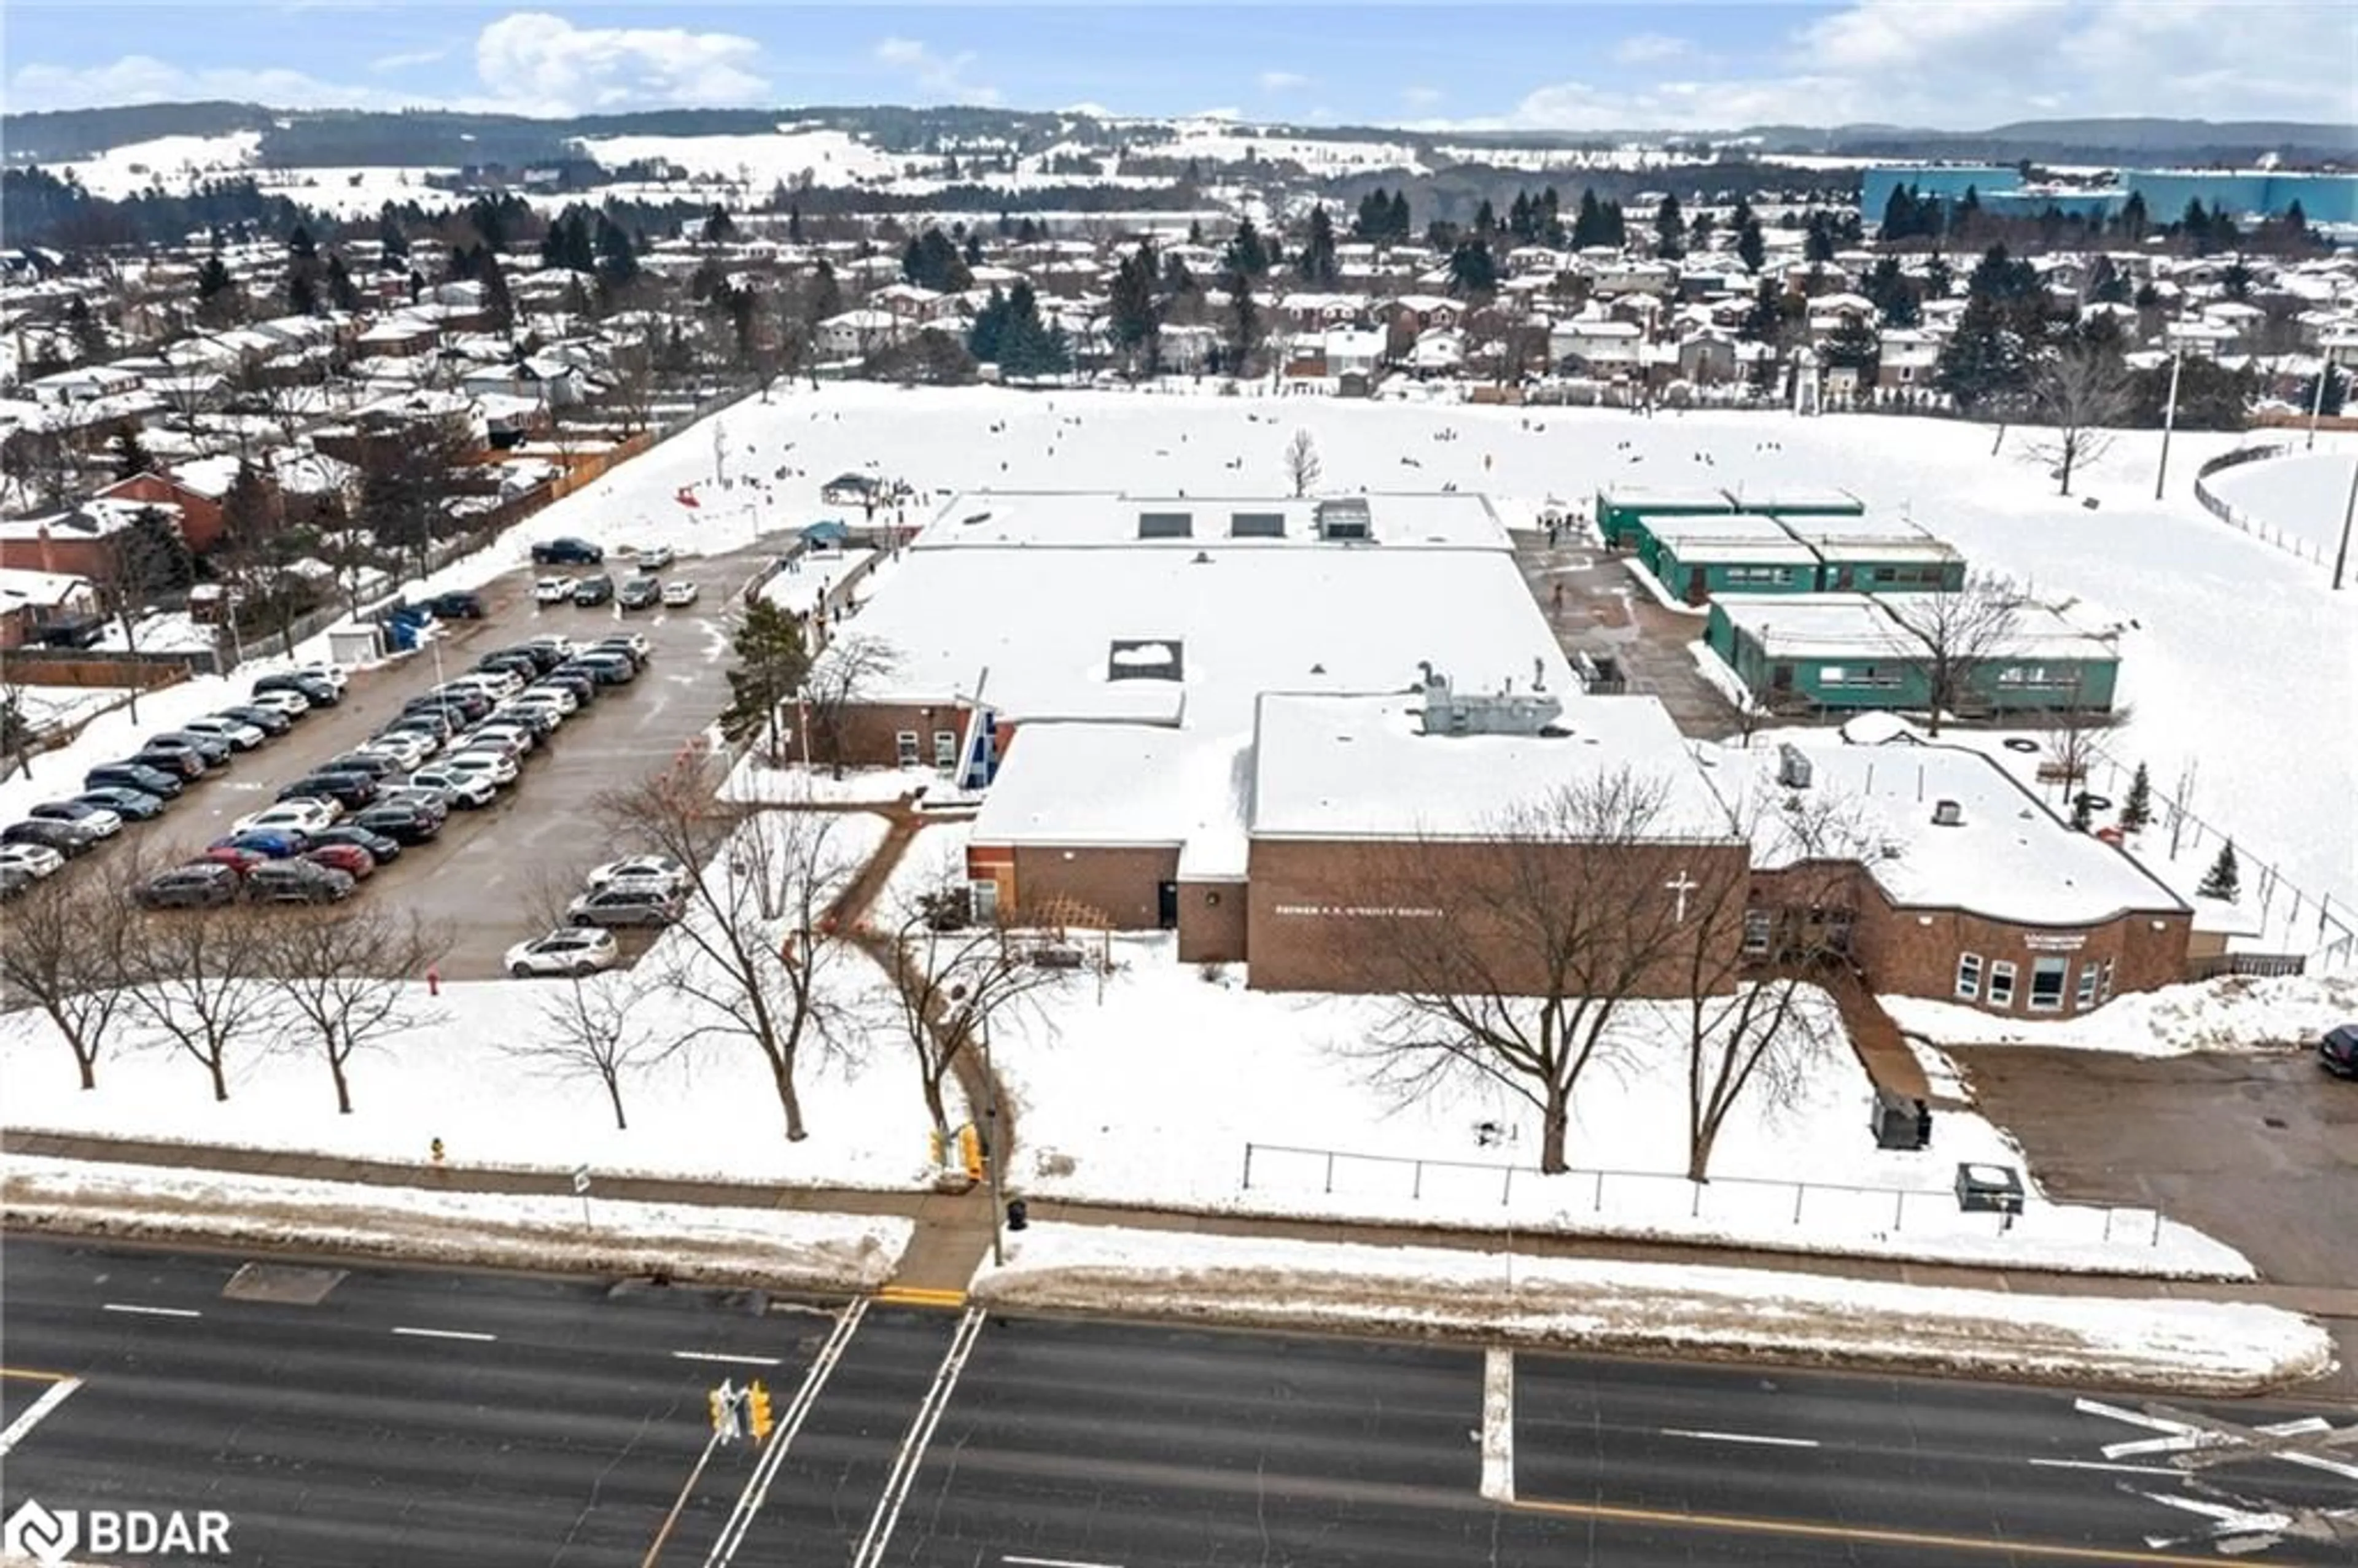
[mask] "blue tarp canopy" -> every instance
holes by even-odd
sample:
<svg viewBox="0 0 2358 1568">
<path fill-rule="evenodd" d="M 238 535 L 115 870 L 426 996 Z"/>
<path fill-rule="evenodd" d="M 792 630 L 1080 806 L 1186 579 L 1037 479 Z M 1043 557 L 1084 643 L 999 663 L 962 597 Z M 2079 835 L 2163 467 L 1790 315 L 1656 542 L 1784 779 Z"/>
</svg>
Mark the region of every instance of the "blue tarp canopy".
<svg viewBox="0 0 2358 1568">
<path fill-rule="evenodd" d="M 817 545 L 840 545 L 848 541 L 849 530 L 848 524 L 838 520 L 824 520 L 806 526 L 800 532 L 800 538 L 806 543 Z"/>
</svg>

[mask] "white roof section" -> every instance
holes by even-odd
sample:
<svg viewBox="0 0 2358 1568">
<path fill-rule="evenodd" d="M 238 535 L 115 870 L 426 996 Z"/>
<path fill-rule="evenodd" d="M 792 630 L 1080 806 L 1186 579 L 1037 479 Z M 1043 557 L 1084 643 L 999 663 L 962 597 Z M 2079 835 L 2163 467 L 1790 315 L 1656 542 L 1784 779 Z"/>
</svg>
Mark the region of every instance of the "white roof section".
<svg viewBox="0 0 2358 1568">
<path fill-rule="evenodd" d="M 1922 657 L 1925 646 L 1902 628 L 1866 594 L 1794 594 L 1768 596 L 1730 595 L 1714 598 L 1714 608 L 1773 659 L 1815 659 L 1846 657 Z"/>
<path fill-rule="evenodd" d="M 1810 546 L 1800 542 L 1776 519 L 1755 514 L 1675 514 L 1649 520 L 1647 527 L 1656 540 L 1684 558 L 1757 563 L 1784 563 L 1814 565 L 1818 557 Z"/>
<path fill-rule="evenodd" d="M 1852 514 L 1865 511 L 1862 500 L 1849 492 L 1837 489 L 1813 490 L 1794 488 L 1748 489 L 1740 482 L 1726 492 L 1739 510 L 1767 511 L 1801 508 L 1823 509 L 1847 508 Z"/>
<path fill-rule="evenodd" d="M 1022 726 L 972 827 L 971 841 L 978 844 L 1046 847 L 1178 847 L 1183 876 L 1217 880 L 1241 879 L 1246 866 L 1245 807 L 1249 785 L 1249 733 L 1239 730 L 1217 735 L 1127 723 L 1047 723 Z"/>
<path fill-rule="evenodd" d="M 1330 550 L 1344 546 L 1319 537 L 1314 525 L 1319 497 L 1297 499 L 1260 496 L 1179 496 L 1098 492 L 981 492 L 960 493 L 942 508 L 914 541 L 914 549 L 986 546 L 1189 549 L 1223 542 L 1261 549 L 1293 547 Z M 1470 492 L 1383 492 L 1339 498 L 1366 503 L 1372 545 L 1510 551 L 1512 540 L 1485 495 Z M 1187 536 L 1141 538 L 1141 514 L 1187 514 L 1192 524 Z M 1235 514 L 1283 516 L 1282 537 L 1235 536 Z"/>
<path fill-rule="evenodd" d="M 1625 483 L 1617 483 L 1601 487 L 1598 492 L 1601 503 L 1613 507 L 1663 506 L 1731 513 L 1737 510 L 1725 492 L 1703 488 L 1682 489 Z"/>
<path fill-rule="evenodd" d="M 1669 793 L 1654 835 L 1665 839 L 1727 841 L 1736 836 L 1728 815 L 1660 701 L 1648 696 L 1586 697 L 1558 686 L 1565 708 L 1547 735 L 1422 734 L 1423 693 L 1345 697 L 1275 692 L 1261 698 L 1256 736 L 1250 832 L 1254 838 L 1397 838 L 1488 837 L 1503 815 L 1560 789 L 1624 767 L 1663 779 Z"/>
<path fill-rule="evenodd" d="M 1906 747 L 1849 746 L 1801 748 L 1812 764 L 1811 798 L 1856 804 L 1860 825 L 1883 850 L 1865 857 L 1868 873 L 1895 906 L 1956 909 L 2019 925 L 2071 926 L 2097 924 L 2130 913 L 2184 914 L 2189 906 L 2126 854 L 2090 834 L 2075 832 L 1993 760 L 1968 749 L 1930 744 Z M 1800 852 L 1776 804 L 1796 793 L 1777 784 L 1778 747 L 1719 748 L 1715 772 L 1734 795 L 1750 791 L 1761 802 L 1755 836 L 1755 864 L 1765 869 L 1792 863 Z M 1935 823 L 1936 806 L 1944 800 L 1957 803 L 1958 826 Z"/>
</svg>

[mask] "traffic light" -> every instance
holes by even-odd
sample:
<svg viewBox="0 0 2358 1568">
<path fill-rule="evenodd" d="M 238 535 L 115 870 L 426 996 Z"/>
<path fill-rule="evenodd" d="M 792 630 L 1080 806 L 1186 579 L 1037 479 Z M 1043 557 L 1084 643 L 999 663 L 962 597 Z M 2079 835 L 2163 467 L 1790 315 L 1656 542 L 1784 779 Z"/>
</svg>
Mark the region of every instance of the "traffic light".
<svg viewBox="0 0 2358 1568">
<path fill-rule="evenodd" d="M 979 1130 L 969 1122 L 961 1126 L 958 1136 L 962 1162 L 970 1179 L 980 1181 L 984 1172 L 984 1153 Z"/>
<path fill-rule="evenodd" d="M 725 1380 L 721 1385 L 708 1391 L 708 1396 L 711 1427 L 722 1442 L 733 1442 L 741 1433 L 737 1400 L 738 1392 Z"/>
<path fill-rule="evenodd" d="M 747 1393 L 747 1410 L 752 1439 L 757 1444 L 765 1440 L 774 1424 L 770 1394 L 765 1385 L 758 1379 L 750 1384 Z"/>
</svg>

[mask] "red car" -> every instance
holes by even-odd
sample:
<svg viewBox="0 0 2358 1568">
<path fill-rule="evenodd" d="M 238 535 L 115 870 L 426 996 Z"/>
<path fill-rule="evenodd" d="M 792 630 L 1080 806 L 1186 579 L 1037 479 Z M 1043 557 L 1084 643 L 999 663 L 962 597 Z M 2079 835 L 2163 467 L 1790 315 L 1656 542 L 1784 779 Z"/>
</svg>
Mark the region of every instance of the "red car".
<svg viewBox="0 0 2358 1568">
<path fill-rule="evenodd" d="M 373 873 L 377 862 L 366 849 L 352 844 L 327 844 L 305 851 L 303 859 L 346 872 L 356 881 L 363 880 Z"/>
<path fill-rule="evenodd" d="M 254 867 L 268 862 L 270 858 L 255 850 L 240 849 L 224 845 L 208 849 L 199 857 L 200 860 L 228 865 L 242 877 Z"/>
</svg>

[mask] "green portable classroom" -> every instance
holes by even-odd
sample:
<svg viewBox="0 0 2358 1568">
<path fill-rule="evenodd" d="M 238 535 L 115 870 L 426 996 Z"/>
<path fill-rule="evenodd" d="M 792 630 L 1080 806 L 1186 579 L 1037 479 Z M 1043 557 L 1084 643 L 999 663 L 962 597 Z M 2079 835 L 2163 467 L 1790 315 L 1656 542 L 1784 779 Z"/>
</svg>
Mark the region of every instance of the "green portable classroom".
<svg viewBox="0 0 2358 1568">
<path fill-rule="evenodd" d="M 1682 491 L 1618 484 L 1598 490 L 1595 515 L 1600 536 L 1610 548 L 1636 548 L 1644 563 L 1652 567 L 1650 533 L 1646 524 L 1648 518 L 1735 513 L 1737 509 L 1724 492 L 1714 490 Z"/>
</svg>

